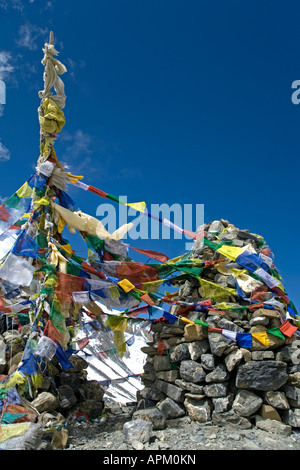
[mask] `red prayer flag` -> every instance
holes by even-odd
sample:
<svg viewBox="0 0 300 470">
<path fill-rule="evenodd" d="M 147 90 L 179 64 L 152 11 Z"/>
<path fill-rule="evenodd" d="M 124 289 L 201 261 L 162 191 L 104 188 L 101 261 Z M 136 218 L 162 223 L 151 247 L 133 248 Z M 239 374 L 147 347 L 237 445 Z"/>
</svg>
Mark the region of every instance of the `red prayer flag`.
<svg viewBox="0 0 300 470">
<path fill-rule="evenodd" d="M 250 300 L 252 300 L 258 302 L 263 302 L 265 299 L 266 294 L 268 291 L 268 287 L 266 286 L 261 286 L 251 292 Z"/>
<path fill-rule="evenodd" d="M 0 312 L 4 312 L 9 313 L 13 311 L 9 308 L 5 307 L 4 303 L 2 298 L 0 296 Z"/>
<path fill-rule="evenodd" d="M 128 312 L 127 311 L 127 316 L 133 317 L 133 318 L 140 314 L 144 313 L 148 314 L 148 307 L 144 306 L 146 307 L 139 307 L 135 309 Z"/>
<path fill-rule="evenodd" d="M 189 306 L 178 310 L 176 314 L 177 315 L 185 316 L 186 315 L 191 311 L 192 311 L 196 308 L 195 307 L 194 305 L 190 306 Z"/>
<path fill-rule="evenodd" d="M 298 328 L 290 323 L 287 319 L 279 328 L 280 330 L 285 336 L 290 337 L 298 330 Z"/>
<path fill-rule="evenodd" d="M 162 338 L 159 338 L 157 347 L 157 351 L 159 356 L 162 356 L 164 352 L 167 348 L 166 344 L 165 343 Z"/>
<path fill-rule="evenodd" d="M 73 300 L 73 292 L 82 291 L 84 286 L 85 278 L 79 277 L 61 272 L 57 272 L 57 276 L 58 280 L 57 285 L 55 290 L 58 300 L 63 304 L 70 304 Z"/>
<path fill-rule="evenodd" d="M 222 333 L 222 329 L 221 328 L 209 327 L 208 328 L 208 332 L 211 332 Z"/>
<path fill-rule="evenodd" d="M 144 294 L 140 297 L 142 301 L 143 300 L 146 303 L 151 306 L 155 305 L 155 303 L 147 293 Z"/>
<path fill-rule="evenodd" d="M 78 344 L 79 349 L 83 349 L 89 342 L 89 338 L 87 337 L 85 337 L 78 341 L 77 346 Z"/>
<path fill-rule="evenodd" d="M 128 279 L 131 283 L 136 284 L 159 280 L 158 279 L 158 270 L 150 266 L 144 265 L 146 264 L 131 262 L 127 262 L 129 263 L 124 263 L 120 265 L 117 265 L 116 269 L 117 273 L 117 277 L 121 280 L 124 279 Z"/>
<path fill-rule="evenodd" d="M 212 306 L 212 302 L 211 299 L 206 300 L 202 301 L 201 300 L 200 305 L 211 306 Z"/>
<path fill-rule="evenodd" d="M 91 266 L 84 262 L 83 263 L 82 261 L 81 266 L 86 272 L 93 274 L 102 279 L 107 279 L 104 273 L 100 271 L 97 270 Z M 82 289 L 77 289 L 80 290 Z"/>
<path fill-rule="evenodd" d="M 5 221 L 3 222 L 8 222 L 11 217 L 11 215 L 2 203 L 0 206 L 0 220 Z"/>
<path fill-rule="evenodd" d="M 43 335 L 48 337 L 53 341 L 58 344 L 59 344 L 60 340 L 60 335 L 57 329 L 51 320 L 48 320 L 48 321 L 44 329 Z"/>
<path fill-rule="evenodd" d="M 165 255 L 158 252 L 149 250 L 141 249 L 130 247 L 132 249 L 151 258 L 156 259 L 159 261 L 164 262 L 168 260 L 169 258 Z"/>
<path fill-rule="evenodd" d="M 104 198 L 108 197 L 107 196 L 107 193 L 104 192 L 90 185 L 88 186 L 88 190 Z"/>
<path fill-rule="evenodd" d="M 198 239 L 198 235 L 195 233 L 189 231 L 185 229 L 183 229 L 183 233 L 194 239 Z"/>
<path fill-rule="evenodd" d="M 289 300 L 287 296 L 282 292 L 280 288 L 276 287 L 273 287 L 272 290 L 273 291 L 286 303 L 287 306 L 289 304 Z"/>
</svg>

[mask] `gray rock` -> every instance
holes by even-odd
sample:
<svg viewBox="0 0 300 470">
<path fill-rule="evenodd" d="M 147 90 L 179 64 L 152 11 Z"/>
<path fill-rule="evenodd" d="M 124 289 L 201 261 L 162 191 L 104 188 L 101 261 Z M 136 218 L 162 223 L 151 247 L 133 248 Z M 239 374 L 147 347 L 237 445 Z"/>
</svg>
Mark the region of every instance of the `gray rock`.
<svg viewBox="0 0 300 470">
<path fill-rule="evenodd" d="M 225 383 L 215 383 L 209 384 L 203 387 L 203 391 L 207 397 L 223 397 L 227 395 L 227 390 L 228 386 L 227 382 L 223 382 Z"/>
<path fill-rule="evenodd" d="M 149 408 L 142 410 L 135 411 L 132 416 L 132 420 L 141 419 L 151 423 L 152 425 L 152 429 L 154 430 L 165 429 L 166 425 L 166 417 L 164 413 L 157 407 L 151 407 L 153 408 Z"/>
<path fill-rule="evenodd" d="M 209 370 L 213 370 L 215 366 L 214 356 L 211 354 L 202 354 L 201 357 L 201 364 L 204 369 Z"/>
<path fill-rule="evenodd" d="M 123 436 L 126 443 L 130 444 L 137 441 L 143 443 L 149 442 L 152 435 L 153 429 L 151 423 L 142 419 L 136 419 L 125 423 L 123 427 Z"/>
<path fill-rule="evenodd" d="M 249 324 L 250 322 L 250 326 L 263 325 L 265 326 L 268 325 L 269 321 L 269 319 L 263 316 L 259 317 L 255 317 L 251 319 L 250 318 Z"/>
<path fill-rule="evenodd" d="M 296 372 L 294 373 L 290 373 L 288 379 L 287 383 L 292 386 L 298 387 L 299 389 L 300 385 L 300 372 Z"/>
<path fill-rule="evenodd" d="M 153 366 L 155 370 L 156 371 L 160 371 L 171 370 L 171 366 L 170 361 L 168 356 L 161 356 L 157 355 L 155 356 L 154 357 Z"/>
<path fill-rule="evenodd" d="M 202 339 L 204 340 L 196 341 L 188 343 L 188 347 L 190 355 L 190 358 L 195 361 L 197 361 L 201 356 L 201 355 L 206 353 L 209 349 L 209 344 L 207 339 Z"/>
<path fill-rule="evenodd" d="M 241 428 L 242 429 L 249 429 L 252 427 L 251 422 L 249 419 L 238 414 L 233 410 L 230 410 L 230 411 L 222 413 L 217 413 L 213 410 L 212 417 L 212 421 L 214 425 L 221 426 L 228 426 L 230 425 L 235 427 L 237 426 Z"/>
<path fill-rule="evenodd" d="M 224 361 L 227 369 L 230 372 L 242 361 L 243 357 L 243 352 L 239 349 L 236 350 L 226 356 Z"/>
<path fill-rule="evenodd" d="M 220 382 L 224 382 L 228 380 L 229 378 L 229 373 L 224 364 L 220 362 L 213 371 L 207 374 L 205 379 L 206 383 Z"/>
<path fill-rule="evenodd" d="M 252 360 L 256 361 L 267 360 L 273 360 L 274 358 L 274 353 L 275 352 L 266 350 L 267 351 L 252 351 Z"/>
<path fill-rule="evenodd" d="M 38 412 L 41 413 L 47 411 L 55 410 L 57 407 L 59 403 L 58 398 L 56 397 L 52 394 L 48 392 L 41 392 L 32 402 L 32 406 L 37 409 Z"/>
<path fill-rule="evenodd" d="M 283 412 L 282 411 L 283 417 L 283 419 L 284 423 L 289 425 L 295 428 L 300 428 L 300 409 L 298 408 L 294 409 L 290 409 Z"/>
<path fill-rule="evenodd" d="M 240 415 L 245 417 L 249 417 L 256 413 L 262 405 L 263 401 L 259 396 L 248 390 L 240 390 L 237 394 L 234 400 L 232 407 L 234 411 Z"/>
<path fill-rule="evenodd" d="M 286 363 L 279 361 L 273 361 L 270 360 L 266 361 L 250 361 L 242 365 L 238 365 L 236 380 L 236 388 L 245 388 L 253 390 L 259 390 L 264 391 L 277 390 L 287 382 L 288 376 L 286 369 Z"/>
<path fill-rule="evenodd" d="M 103 410 L 103 402 L 94 400 L 92 399 L 89 399 L 82 401 L 79 406 L 81 412 L 88 416 L 90 420 L 98 419 L 100 416 Z"/>
<path fill-rule="evenodd" d="M 210 225 L 208 232 L 219 233 L 221 233 L 225 228 L 223 224 L 218 220 L 214 220 Z"/>
<path fill-rule="evenodd" d="M 149 387 L 144 387 L 139 393 L 141 398 L 145 399 L 146 400 L 152 400 L 156 402 L 161 400 L 165 398 L 165 394 L 159 390 L 155 388 Z"/>
<path fill-rule="evenodd" d="M 229 275 L 226 280 L 227 286 L 231 288 L 235 288 L 236 286 L 236 280 L 234 276 L 233 275 Z"/>
<path fill-rule="evenodd" d="M 184 406 L 180 404 L 175 402 L 175 401 L 168 397 L 167 398 L 158 404 L 157 403 L 157 408 L 164 414 L 166 419 L 175 419 L 185 415 L 185 411 Z"/>
<path fill-rule="evenodd" d="M 287 384 L 283 388 L 289 403 L 291 407 L 296 408 L 300 408 L 300 388 L 292 386 Z"/>
<path fill-rule="evenodd" d="M 75 354 L 74 354 L 70 356 L 69 361 L 72 365 L 73 367 L 69 369 L 66 369 L 66 371 L 75 372 L 80 372 L 88 368 L 89 364 L 88 362 L 83 359 L 83 358 L 78 356 Z"/>
<path fill-rule="evenodd" d="M 286 437 L 290 436 L 292 431 L 292 427 L 276 420 L 270 419 L 265 419 L 258 415 L 257 414 L 255 422 L 256 426 L 256 427 L 265 431 L 272 433 L 279 434 Z"/>
<path fill-rule="evenodd" d="M 212 405 L 210 401 L 206 399 L 203 399 L 197 400 L 190 398 L 186 398 L 184 402 L 184 405 L 189 416 L 192 421 L 196 421 L 202 423 L 209 421 L 211 419 Z"/>
<path fill-rule="evenodd" d="M 220 274 L 216 274 L 214 278 L 214 282 L 218 284 L 223 286 L 227 286 L 227 276 Z"/>
<path fill-rule="evenodd" d="M 202 382 L 205 380 L 206 374 L 201 365 L 195 361 L 189 360 L 185 360 L 181 362 L 180 367 L 180 377 L 185 380 L 189 382 L 197 383 Z"/>
<path fill-rule="evenodd" d="M 175 381 L 175 385 L 185 391 L 188 391 L 195 394 L 200 394 L 200 396 L 203 392 L 203 386 L 205 385 L 193 384 L 195 383 L 185 381 L 185 380 L 178 379 Z"/>
<path fill-rule="evenodd" d="M 190 354 L 188 344 L 186 343 L 181 343 L 170 350 L 170 358 L 172 362 L 176 363 L 176 364 L 181 362 L 190 358 Z"/>
<path fill-rule="evenodd" d="M 155 383 L 156 388 L 175 401 L 179 402 L 183 402 L 184 400 L 184 391 L 180 388 L 176 386 L 175 385 L 161 380 L 157 380 Z"/>
<path fill-rule="evenodd" d="M 233 400 L 233 396 L 232 394 L 228 394 L 228 395 L 224 397 L 212 398 L 212 402 L 214 407 L 214 411 L 218 413 L 222 413 L 229 410 L 231 408 Z"/>
<path fill-rule="evenodd" d="M 287 397 L 284 392 L 278 391 L 266 391 L 264 395 L 264 399 L 266 403 L 272 406 L 277 409 L 284 410 L 289 409 L 290 407 Z"/>
<path fill-rule="evenodd" d="M 179 378 L 179 371 L 177 370 L 171 370 L 169 371 L 164 371 L 158 372 L 156 373 L 156 377 L 161 380 L 163 380 L 169 382 L 175 382 L 175 380 Z"/>
<path fill-rule="evenodd" d="M 282 360 L 285 362 L 292 362 L 294 353 L 297 349 L 291 345 L 286 345 L 281 348 L 280 351 L 282 354 Z"/>
<path fill-rule="evenodd" d="M 211 353 L 218 357 L 221 357 L 228 348 L 233 342 L 229 339 L 222 335 L 221 334 L 212 332 L 208 334 L 208 338 L 211 351 Z"/>
<path fill-rule="evenodd" d="M 91 380 L 82 384 L 81 388 L 84 392 L 86 399 L 95 400 L 99 402 L 101 402 L 105 393 L 105 392 L 104 388 L 95 380 Z"/>
<path fill-rule="evenodd" d="M 59 387 L 58 386 L 59 403 L 59 407 L 63 410 L 67 410 L 72 408 L 76 404 L 77 400 L 72 388 L 67 385 L 63 385 Z"/>
</svg>

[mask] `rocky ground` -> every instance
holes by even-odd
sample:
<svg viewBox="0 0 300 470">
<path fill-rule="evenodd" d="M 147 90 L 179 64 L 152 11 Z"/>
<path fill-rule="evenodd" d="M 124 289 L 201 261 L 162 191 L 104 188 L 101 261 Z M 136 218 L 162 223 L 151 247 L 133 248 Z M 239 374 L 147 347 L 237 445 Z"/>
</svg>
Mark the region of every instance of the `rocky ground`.
<svg viewBox="0 0 300 470">
<path fill-rule="evenodd" d="M 167 451 L 185 451 L 189 452 L 206 450 L 211 451 L 217 450 L 230 451 L 237 450 L 241 451 L 290 450 L 300 450 L 300 431 L 293 429 L 290 435 L 286 436 L 278 433 L 274 425 L 272 433 L 272 422 L 267 431 L 254 425 L 251 429 L 242 429 L 237 426 L 215 426 L 212 422 L 200 423 L 193 421 L 187 416 L 168 420 L 166 429 L 160 430 L 153 430 L 149 441 L 144 443 L 137 441 L 127 444 L 124 436 L 123 429 L 124 423 L 131 421 L 131 417 L 135 408 L 133 405 L 125 406 L 114 404 L 107 416 L 93 422 L 81 421 L 74 420 L 69 422 L 69 437 L 68 444 L 65 450 L 70 451 L 117 451 L 117 455 L 122 451 L 138 452 L 142 450 L 163 453 Z"/>
</svg>

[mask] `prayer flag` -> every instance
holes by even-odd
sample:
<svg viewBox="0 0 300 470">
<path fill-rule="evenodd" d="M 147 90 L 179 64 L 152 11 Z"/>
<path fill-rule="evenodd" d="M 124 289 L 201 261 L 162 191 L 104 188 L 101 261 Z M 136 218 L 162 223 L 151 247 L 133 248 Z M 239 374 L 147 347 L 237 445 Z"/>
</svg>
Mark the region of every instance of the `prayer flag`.
<svg viewBox="0 0 300 470">
<path fill-rule="evenodd" d="M 4 204 L 1 204 L 0 207 L 0 220 L 4 221 L 5 222 L 9 222 L 11 215 L 5 207 Z"/>
<path fill-rule="evenodd" d="M 280 330 L 285 336 L 290 337 L 296 332 L 298 328 L 297 327 L 292 325 L 289 321 L 286 320 L 279 328 Z"/>
<path fill-rule="evenodd" d="M 237 341 L 239 346 L 241 347 L 252 348 L 252 337 L 251 333 L 239 333 L 239 331 L 236 335 Z"/>
<path fill-rule="evenodd" d="M 262 343 L 263 345 L 268 346 L 270 345 L 270 341 L 269 340 L 266 332 L 264 331 L 265 332 L 260 332 L 252 333 L 252 336 Z"/>
<path fill-rule="evenodd" d="M 123 279 L 117 283 L 126 293 L 131 291 L 131 290 L 135 289 L 135 287 L 129 280 L 125 279 Z"/>
<path fill-rule="evenodd" d="M 132 249 L 136 251 L 141 254 L 143 254 L 149 257 L 150 258 L 152 258 L 162 262 L 169 260 L 169 258 L 165 255 L 158 252 L 149 250 L 141 249 L 130 247 Z"/>
</svg>

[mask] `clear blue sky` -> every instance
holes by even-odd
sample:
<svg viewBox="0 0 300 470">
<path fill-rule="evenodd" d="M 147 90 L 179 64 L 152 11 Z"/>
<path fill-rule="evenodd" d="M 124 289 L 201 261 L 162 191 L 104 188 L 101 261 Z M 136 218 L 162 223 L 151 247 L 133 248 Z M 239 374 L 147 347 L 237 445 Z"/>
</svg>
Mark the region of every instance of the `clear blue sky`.
<svg viewBox="0 0 300 470">
<path fill-rule="evenodd" d="M 68 67 L 68 73 L 63 76 L 67 97 L 65 112 L 66 124 L 55 146 L 58 158 L 68 163 L 75 174 L 84 174 L 84 182 L 116 195 L 127 195 L 129 202 L 145 200 L 148 204 L 204 204 L 206 223 L 223 217 L 238 227 L 263 235 L 275 255 L 275 263 L 282 276 L 289 298 L 300 308 L 300 258 L 297 245 L 300 226 L 298 205 L 299 195 L 300 106 L 292 103 L 292 83 L 300 78 L 300 32 L 299 23 L 300 5 L 298 1 L 256 0 L 247 1 L 233 0 L 142 0 L 106 0 L 78 2 L 67 0 L 0 0 L 0 76 L 7 85 L 6 104 L 0 108 L 0 196 L 3 201 L 18 189 L 32 172 L 39 155 L 38 93 L 43 87 L 42 46 L 53 29 L 60 60 Z M 185 251 L 185 240 L 137 240 L 134 246 L 157 250 L 173 257 Z M 71 188 L 70 194 L 81 209 L 94 217 L 102 198 Z"/>
</svg>

